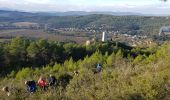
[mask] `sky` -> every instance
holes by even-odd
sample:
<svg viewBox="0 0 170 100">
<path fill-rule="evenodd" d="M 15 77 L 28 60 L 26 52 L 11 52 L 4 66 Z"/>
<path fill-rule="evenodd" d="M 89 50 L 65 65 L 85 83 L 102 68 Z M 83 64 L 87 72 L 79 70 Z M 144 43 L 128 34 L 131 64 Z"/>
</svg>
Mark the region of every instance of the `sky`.
<svg viewBox="0 0 170 100">
<path fill-rule="evenodd" d="M 169 14 L 170 10 L 170 1 L 165 2 L 158 0 L 0 0 L 0 9 L 8 9 L 25 11 L 42 12 L 56 12 L 75 11 L 89 11 L 87 12 L 96 11 L 103 11 L 122 12 L 134 12 L 148 14 Z"/>
</svg>

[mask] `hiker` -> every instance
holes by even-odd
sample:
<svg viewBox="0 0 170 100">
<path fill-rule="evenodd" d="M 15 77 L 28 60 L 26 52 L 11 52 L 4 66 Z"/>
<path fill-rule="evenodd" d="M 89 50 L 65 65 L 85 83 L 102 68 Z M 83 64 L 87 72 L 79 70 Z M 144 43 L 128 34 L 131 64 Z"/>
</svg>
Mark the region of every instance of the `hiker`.
<svg viewBox="0 0 170 100">
<path fill-rule="evenodd" d="M 94 74 L 101 72 L 102 68 L 103 67 L 99 64 L 98 63 L 94 72 Z"/>
<path fill-rule="evenodd" d="M 48 79 L 49 83 L 49 86 L 56 86 L 57 85 L 57 81 L 55 77 L 56 76 L 54 76 L 50 74 L 49 81 Z"/>
<path fill-rule="evenodd" d="M 31 92 L 29 93 L 34 93 L 36 90 L 36 83 L 33 79 L 32 81 L 25 81 L 25 85 L 27 85 L 27 91 Z"/>
<path fill-rule="evenodd" d="M 99 72 L 101 72 L 102 68 L 103 67 L 99 64 L 97 64 L 97 66 L 96 70 Z"/>
<path fill-rule="evenodd" d="M 9 90 L 9 88 L 10 87 L 6 86 L 2 88 L 2 91 L 6 93 L 8 97 L 9 96 L 11 95 L 11 94 Z"/>
<path fill-rule="evenodd" d="M 38 84 L 41 89 L 46 90 L 48 86 L 47 87 L 47 83 L 45 79 L 41 77 L 40 78 L 38 81 Z"/>
<path fill-rule="evenodd" d="M 74 75 L 77 76 L 79 75 L 79 72 L 78 71 L 74 71 Z"/>
</svg>

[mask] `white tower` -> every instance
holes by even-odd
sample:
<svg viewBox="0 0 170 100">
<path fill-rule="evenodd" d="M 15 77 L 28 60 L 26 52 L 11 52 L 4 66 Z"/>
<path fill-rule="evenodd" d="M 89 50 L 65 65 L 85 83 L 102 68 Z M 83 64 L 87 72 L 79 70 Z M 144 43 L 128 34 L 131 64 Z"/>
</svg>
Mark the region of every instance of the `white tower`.
<svg viewBox="0 0 170 100">
<path fill-rule="evenodd" d="M 106 32 L 103 32 L 102 37 L 102 42 L 105 42 L 107 40 L 107 36 Z"/>
<path fill-rule="evenodd" d="M 47 31 L 48 31 L 49 25 L 47 24 L 44 25 L 44 30 Z"/>
</svg>

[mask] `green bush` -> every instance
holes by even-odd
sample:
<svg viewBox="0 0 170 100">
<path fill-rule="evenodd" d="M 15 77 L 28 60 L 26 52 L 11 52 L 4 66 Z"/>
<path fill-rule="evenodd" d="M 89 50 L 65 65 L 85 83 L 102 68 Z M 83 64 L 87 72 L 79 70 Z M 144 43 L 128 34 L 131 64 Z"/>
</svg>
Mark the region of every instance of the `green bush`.
<svg viewBox="0 0 170 100">
<path fill-rule="evenodd" d="M 21 79 L 26 79 L 28 77 L 32 76 L 33 70 L 29 68 L 23 68 L 22 70 L 18 71 L 16 75 L 16 79 L 20 80 Z"/>
</svg>

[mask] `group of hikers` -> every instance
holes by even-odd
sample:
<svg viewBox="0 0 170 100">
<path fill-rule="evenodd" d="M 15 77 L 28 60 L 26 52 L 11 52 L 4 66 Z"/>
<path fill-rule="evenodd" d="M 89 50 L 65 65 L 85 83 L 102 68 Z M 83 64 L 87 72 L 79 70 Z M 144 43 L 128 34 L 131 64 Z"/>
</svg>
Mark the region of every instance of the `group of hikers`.
<svg viewBox="0 0 170 100">
<path fill-rule="evenodd" d="M 37 88 L 37 86 L 40 87 L 41 90 L 46 91 L 48 88 L 49 87 L 55 88 L 59 83 L 59 80 L 56 79 L 56 77 L 50 74 L 49 78 L 47 79 L 49 80 L 44 79 L 46 78 L 40 77 L 38 81 L 36 82 L 33 80 L 25 81 L 26 88 L 29 93 L 33 93 L 36 92 Z M 101 72 L 102 68 L 103 67 L 99 64 L 97 64 L 96 68 L 93 70 L 94 74 Z M 5 86 L 7 87 L 3 87 L 2 91 L 6 92 L 8 96 L 10 95 L 10 91 L 9 87 Z M 74 71 L 74 75 L 78 76 L 79 74 L 79 72 L 78 71 Z"/>
<path fill-rule="evenodd" d="M 57 85 L 57 78 L 56 80 L 55 76 L 51 75 L 50 76 L 48 80 L 48 83 L 45 79 L 45 78 L 40 77 L 40 78 L 37 83 L 36 85 L 36 82 L 33 80 L 29 81 L 25 81 L 25 85 L 27 86 L 27 91 L 31 93 L 37 92 L 36 91 L 38 85 L 42 90 L 47 90 L 47 89 L 49 86 L 54 87 Z"/>
<path fill-rule="evenodd" d="M 33 93 L 36 92 L 37 88 L 38 85 L 42 91 L 43 89 L 44 91 L 47 90 L 48 87 L 54 87 L 54 89 L 57 85 L 57 78 L 56 80 L 55 76 L 51 75 L 50 76 L 47 82 L 45 79 L 45 78 L 40 77 L 40 78 L 37 83 L 33 80 L 27 81 L 25 81 L 26 89 L 29 93 Z M 10 96 L 12 91 L 14 88 L 10 88 L 7 86 L 6 86 L 2 88 L 2 91 L 8 95 L 6 96 Z"/>
</svg>

